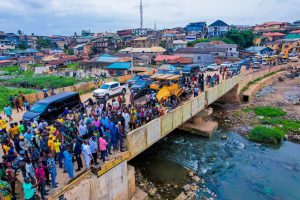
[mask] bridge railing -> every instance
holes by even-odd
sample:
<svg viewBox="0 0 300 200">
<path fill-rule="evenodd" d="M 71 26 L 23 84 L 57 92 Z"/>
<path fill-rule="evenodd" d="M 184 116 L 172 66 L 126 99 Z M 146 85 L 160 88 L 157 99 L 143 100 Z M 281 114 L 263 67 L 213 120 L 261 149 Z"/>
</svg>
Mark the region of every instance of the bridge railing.
<svg viewBox="0 0 300 200">
<path fill-rule="evenodd" d="M 159 118 L 155 119 L 144 125 L 130 132 L 126 135 L 127 139 L 128 147 L 130 154 L 130 159 L 134 157 L 145 150 L 159 140 L 184 123 L 190 119 L 205 108 L 205 106 L 211 104 L 230 90 L 239 82 L 241 76 L 236 76 L 227 80 L 226 80 L 212 88 L 210 88 L 207 92 L 203 93 L 196 97 L 184 103 L 179 107 L 164 115 Z"/>
</svg>

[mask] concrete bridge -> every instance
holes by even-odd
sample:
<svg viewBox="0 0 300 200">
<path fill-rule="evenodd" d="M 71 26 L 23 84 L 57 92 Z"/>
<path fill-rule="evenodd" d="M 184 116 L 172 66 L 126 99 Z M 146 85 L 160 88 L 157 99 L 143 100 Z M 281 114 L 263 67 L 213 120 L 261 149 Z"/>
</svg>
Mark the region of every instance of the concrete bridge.
<svg viewBox="0 0 300 200">
<path fill-rule="evenodd" d="M 207 107 L 216 101 L 221 98 L 232 100 L 238 99 L 238 96 L 241 91 L 249 82 L 265 76 L 270 73 L 278 71 L 287 66 L 277 66 L 270 68 L 266 68 L 246 74 L 237 76 L 223 81 L 219 84 L 209 89 L 195 98 L 193 98 L 170 112 L 128 133 L 127 136 L 128 151 L 121 154 L 114 159 L 101 166 L 101 169 L 92 169 L 87 171 L 78 177 L 69 184 L 52 196 L 50 199 L 56 199 L 63 193 L 66 199 L 76 199 L 81 200 L 91 199 L 126 200 L 131 199 L 136 192 L 134 168 L 126 163 L 128 161 L 141 153 L 180 126 L 196 116 Z M 144 199 L 140 196 L 134 199 Z"/>
</svg>

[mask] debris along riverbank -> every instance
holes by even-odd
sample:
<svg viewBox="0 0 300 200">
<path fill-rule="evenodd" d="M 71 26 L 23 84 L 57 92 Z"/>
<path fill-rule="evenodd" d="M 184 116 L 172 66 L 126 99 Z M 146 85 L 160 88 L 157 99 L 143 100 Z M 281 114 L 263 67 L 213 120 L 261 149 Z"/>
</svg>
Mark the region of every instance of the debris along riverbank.
<svg viewBox="0 0 300 200">
<path fill-rule="evenodd" d="M 300 143 L 300 108 L 296 99 L 300 98 L 300 78 L 294 79 L 286 79 L 264 88 L 258 93 L 251 103 L 247 104 L 237 103 L 239 102 L 232 103 L 228 102 L 224 103 L 214 103 L 214 112 L 212 116 L 213 119 L 218 121 L 222 128 L 226 129 L 230 129 L 251 139 L 258 142 L 272 143 L 276 144 L 283 138 L 295 142 Z M 275 137 L 268 138 L 271 134 Z M 254 129 L 251 135 L 251 129 Z M 253 133 L 259 132 L 259 135 Z M 262 131 L 254 131 L 256 130 L 264 130 Z"/>
</svg>

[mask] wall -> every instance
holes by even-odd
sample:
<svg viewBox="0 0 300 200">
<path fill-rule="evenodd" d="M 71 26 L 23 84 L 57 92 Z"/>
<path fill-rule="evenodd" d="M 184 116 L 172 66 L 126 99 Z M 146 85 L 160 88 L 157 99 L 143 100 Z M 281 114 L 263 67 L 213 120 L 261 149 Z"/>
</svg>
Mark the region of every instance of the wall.
<svg viewBox="0 0 300 200">
<path fill-rule="evenodd" d="M 98 177 L 91 173 L 89 173 L 86 177 L 71 188 L 63 193 L 65 198 L 69 200 L 105 200 L 128 200 L 132 196 L 132 192 L 136 192 L 134 191 L 135 185 L 132 183 L 135 182 L 134 177 L 134 167 L 127 168 L 127 161 L 124 161 L 104 174 L 102 176 Z M 54 197 L 51 199 L 55 199 L 58 197 Z"/>
</svg>

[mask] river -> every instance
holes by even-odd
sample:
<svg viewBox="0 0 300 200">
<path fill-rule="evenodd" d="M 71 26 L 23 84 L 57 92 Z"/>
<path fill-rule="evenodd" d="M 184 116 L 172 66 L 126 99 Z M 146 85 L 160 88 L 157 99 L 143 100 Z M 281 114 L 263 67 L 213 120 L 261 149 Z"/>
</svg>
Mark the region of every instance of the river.
<svg viewBox="0 0 300 200">
<path fill-rule="evenodd" d="M 180 187 L 188 182 L 186 174 L 186 168 L 190 169 L 196 172 L 198 176 L 204 176 L 205 184 L 198 183 L 200 188 L 197 192 L 197 200 L 204 196 L 210 198 L 212 191 L 218 196 L 213 199 L 224 200 L 270 200 L 268 199 L 296 200 L 300 200 L 300 158 L 299 154 L 300 150 L 300 145 L 286 141 L 283 141 L 280 147 L 268 146 L 254 143 L 231 131 L 224 131 L 220 130 L 212 135 L 210 139 L 194 136 L 177 130 L 159 142 L 130 162 L 138 170 L 142 171 L 143 176 L 155 183 L 176 183 Z M 172 199 L 174 195 L 163 194 L 162 199 Z M 228 140 L 222 140 L 220 135 L 228 135 Z"/>
</svg>

